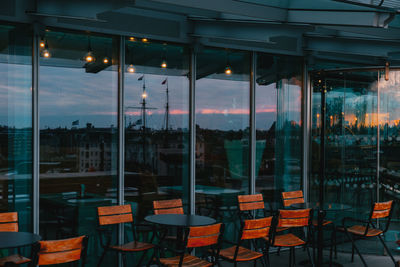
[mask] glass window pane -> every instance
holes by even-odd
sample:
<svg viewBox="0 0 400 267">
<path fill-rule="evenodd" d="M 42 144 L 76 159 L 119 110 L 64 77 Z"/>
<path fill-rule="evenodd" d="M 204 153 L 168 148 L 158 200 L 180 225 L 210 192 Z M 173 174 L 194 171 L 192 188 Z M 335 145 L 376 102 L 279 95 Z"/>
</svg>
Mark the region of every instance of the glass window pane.
<svg viewBox="0 0 400 267">
<path fill-rule="evenodd" d="M 224 221 L 227 225 L 226 232 L 232 233 L 232 239 L 237 231 L 238 224 L 236 215 L 237 201 L 237 195 L 249 193 L 249 100 L 250 84 L 249 80 L 250 66 L 249 53 L 245 52 L 214 49 L 206 49 L 197 55 L 196 100 L 196 203 L 198 212 L 204 215 L 212 216 L 219 221 Z"/>
<path fill-rule="evenodd" d="M 256 103 L 256 192 L 262 193 L 265 200 L 277 202 L 281 202 L 280 192 L 287 191 L 300 190 L 302 186 L 301 171 L 302 167 L 302 133 L 301 116 L 302 112 L 301 108 L 302 98 L 302 67 L 303 63 L 301 58 L 281 56 L 273 56 L 266 54 L 257 54 Z"/>
<path fill-rule="evenodd" d="M 125 93 L 124 97 L 125 133 L 125 201 L 135 206 L 136 214 L 139 221 L 143 220 L 146 215 L 153 214 L 152 201 L 157 200 L 182 198 L 187 212 L 189 177 L 189 74 L 189 54 L 187 49 L 181 46 L 149 41 L 145 42 L 130 39 L 126 40 Z"/>
<path fill-rule="evenodd" d="M 102 251 L 96 230 L 97 220 L 96 207 L 117 204 L 118 119 L 117 115 L 118 93 L 118 41 L 109 37 L 84 35 L 65 32 L 47 31 L 44 37 L 45 47 L 41 48 L 39 91 L 40 127 L 40 232 L 43 238 L 50 239 L 87 234 L 90 235 L 88 264 L 94 264 Z"/>
<path fill-rule="evenodd" d="M 17 211 L 19 216 L 19 229 L 22 231 L 32 231 L 32 92 L 31 88 L 32 82 L 32 55 L 32 45 L 31 32 L 26 30 L 24 26 L 8 26 L 2 25 L 0 28 L 0 138 L 0 167 L 1 171 L 0 176 L 0 212 Z"/>
</svg>

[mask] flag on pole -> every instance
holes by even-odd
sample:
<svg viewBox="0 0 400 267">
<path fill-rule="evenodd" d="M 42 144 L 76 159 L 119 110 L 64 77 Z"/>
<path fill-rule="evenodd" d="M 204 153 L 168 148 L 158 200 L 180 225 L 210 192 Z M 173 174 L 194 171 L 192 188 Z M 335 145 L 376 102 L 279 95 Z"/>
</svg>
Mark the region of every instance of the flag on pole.
<svg viewBox="0 0 400 267">
<path fill-rule="evenodd" d="M 167 80 L 167 77 L 162 83 L 162 85 L 166 84 Z"/>
<path fill-rule="evenodd" d="M 143 80 L 144 76 L 143 74 L 142 76 L 138 78 L 138 82 L 139 81 Z"/>
<path fill-rule="evenodd" d="M 72 122 L 73 127 L 74 126 L 79 125 L 79 120 L 76 120 Z"/>
</svg>

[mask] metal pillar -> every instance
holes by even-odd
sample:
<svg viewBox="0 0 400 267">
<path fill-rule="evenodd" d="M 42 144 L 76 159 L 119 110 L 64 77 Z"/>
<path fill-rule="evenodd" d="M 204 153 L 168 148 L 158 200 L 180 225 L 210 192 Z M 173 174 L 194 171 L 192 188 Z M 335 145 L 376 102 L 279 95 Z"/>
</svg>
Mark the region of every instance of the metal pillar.
<svg viewBox="0 0 400 267">
<path fill-rule="evenodd" d="M 257 54 L 253 51 L 251 54 L 251 60 L 250 83 L 250 128 L 249 157 L 249 194 L 255 194 L 256 178 L 256 119 L 255 96 L 256 78 L 257 58 Z"/>
<path fill-rule="evenodd" d="M 189 214 L 195 214 L 195 194 L 196 172 L 196 160 L 195 156 L 196 150 L 196 133 L 195 110 L 195 94 L 196 72 L 196 53 L 192 48 L 190 55 L 190 67 L 189 65 L 190 70 L 189 107 L 189 122 L 190 134 L 189 157 Z"/>
<path fill-rule="evenodd" d="M 33 233 L 39 234 L 39 173 L 40 163 L 39 165 L 40 157 L 39 159 L 40 153 L 40 140 L 39 117 L 39 110 L 38 103 L 39 95 L 38 91 L 39 83 L 39 48 L 38 44 L 39 40 L 37 25 L 34 25 L 33 39 L 32 48 L 32 130 L 33 132 L 32 137 L 33 141 L 32 154 L 33 167 L 32 169 L 33 173 L 32 177 L 33 181 L 33 191 L 32 193 L 33 211 L 32 217 L 33 221 Z"/>
</svg>

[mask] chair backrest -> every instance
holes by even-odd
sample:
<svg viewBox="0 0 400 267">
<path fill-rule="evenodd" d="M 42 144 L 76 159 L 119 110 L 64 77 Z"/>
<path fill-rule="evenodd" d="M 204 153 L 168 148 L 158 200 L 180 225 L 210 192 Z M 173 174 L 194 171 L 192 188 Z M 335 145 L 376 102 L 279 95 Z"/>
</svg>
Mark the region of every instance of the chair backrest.
<svg viewBox="0 0 400 267">
<path fill-rule="evenodd" d="M 184 214 L 183 206 L 182 201 L 181 199 L 173 199 L 171 200 L 163 200 L 153 201 L 153 206 L 154 214 L 158 215 L 159 214 Z"/>
<path fill-rule="evenodd" d="M 272 220 L 272 216 L 268 217 L 256 219 L 253 219 L 245 220 L 242 226 L 242 229 L 241 240 L 257 239 L 260 238 L 267 237 L 269 236 Z"/>
<path fill-rule="evenodd" d="M 261 209 L 264 209 L 265 207 L 262 194 L 255 194 L 253 195 L 239 195 L 237 196 L 239 205 L 239 210 L 242 211 L 249 211 Z"/>
<path fill-rule="evenodd" d="M 221 223 L 220 223 L 212 225 L 195 227 L 190 227 L 187 239 L 187 248 L 191 248 L 209 246 L 218 244 L 220 237 L 222 234 L 223 228 Z"/>
<path fill-rule="evenodd" d="M 86 256 L 87 248 L 87 236 L 81 236 L 79 237 L 61 240 L 45 241 L 39 241 L 36 249 L 34 258 L 35 264 L 40 266 L 45 265 L 49 265 L 67 263 L 77 261 L 82 259 L 84 261 Z"/>
<path fill-rule="evenodd" d="M 18 232 L 19 228 L 18 227 L 18 213 L 16 212 L 6 212 L 4 213 L 0 213 L 0 231 L 5 232 Z"/>
<path fill-rule="evenodd" d="M 294 204 L 304 203 L 304 199 L 303 192 L 300 190 L 296 191 L 282 192 L 282 198 L 284 207 L 286 207 L 290 206 Z"/>
<path fill-rule="evenodd" d="M 133 217 L 131 205 L 120 205 L 118 206 L 107 206 L 99 207 L 97 208 L 98 214 L 98 221 L 99 225 L 108 225 L 124 223 L 132 223 L 133 221 Z"/>
<path fill-rule="evenodd" d="M 279 210 L 278 220 L 277 227 L 302 227 L 309 226 L 311 222 L 311 209 L 300 209 L 296 210 Z"/>
<path fill-rule="evenodd" d="M 393 204 L 393 203 L 392 199 L 391 201 L 383 202 L 378 202 L 374 203 L 373 210 L 372 209 L 371 219 L 377 219 L 386 218 L 390 216 Z"/>
</svg>

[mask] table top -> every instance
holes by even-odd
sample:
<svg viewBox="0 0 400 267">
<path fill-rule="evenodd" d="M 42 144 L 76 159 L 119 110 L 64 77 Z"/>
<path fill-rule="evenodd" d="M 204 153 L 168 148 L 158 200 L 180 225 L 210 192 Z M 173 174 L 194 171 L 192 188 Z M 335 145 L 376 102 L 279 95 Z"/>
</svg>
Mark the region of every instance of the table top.
<svg viewBox="0 0 400 267">
<path fill-rule="evenodd" d="M 231 194 L 240 194 L 242 191 L 235 189 L 225 188 L 213 186 L 201 185 L 196 185 L 195 189 L 195 193 L 209 195 Z M 184 190 L 182 186 L 162 186 L 164 187 L 159 187 L 159 190 L 164 192 L 171 193 L 180 193 Z"/>
<path fill-rule="evenodd" d="M 209 225 L 216 223 L 216 220 L 212 218 L 205 216 L 195 215 L 173 214 L 161 214 L 157 215 L 152 215 L 145 217 L 145 221 L 156 224 L 164 225 L 168 226 L 183 227 L 202 226 Z"/>
<path fill-rule="evenodd" d="M 36 234 L 25 232 L 0 232 L 0 249 L 12 248 L 16 248 L 31 245 L 41 240 L 40 236 Z"/>
<path fill-rule="evenodd" d="M 349 205 L 337 203 L 325 203 L 323 206 L 322 210 L 327 211 L 325 212 L 336 211 L 341 211 L 351 209 L 351 206 Z M 306 209 L 310 208 L 315 209 L 320 209 L 320 206 L 318 202 L 307 202 L 305 203 L 300 203 L 291 205 L 291 207 L 298 209 Z"/>
</svg>

